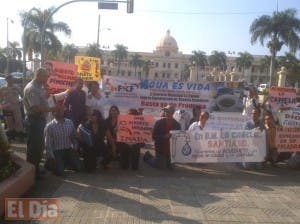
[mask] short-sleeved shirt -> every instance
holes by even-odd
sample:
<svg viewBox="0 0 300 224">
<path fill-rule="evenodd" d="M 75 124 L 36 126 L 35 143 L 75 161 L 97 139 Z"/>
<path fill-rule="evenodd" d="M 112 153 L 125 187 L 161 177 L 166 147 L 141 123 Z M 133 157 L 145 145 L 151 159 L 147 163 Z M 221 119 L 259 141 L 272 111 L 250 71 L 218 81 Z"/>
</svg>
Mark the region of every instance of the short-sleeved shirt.
<svg viewBox="0 0 300 224">
<path fill-rule="evenodd" d="M 104 117 L 104 109 L 105 103 L 106 103 L 104 98 L 103 97 L 99 98 L 99 99 L 95 97 L 92 95 L 91 95 L 86 98 L 86 106 L 88 106 L 90 110 L 90 111 L 97 110 L 100 112 L 101 112 L 103 119 Z"/>
<path fill-rule="evenodd" d="M 203 131 L 201 130 L 205 129 L 200 126 L 200 122 L 196 121 L 197 122 L 193 122 L 188 129 L 188 131 Z"/>
<path fill-rule="evenodd" d="M 33 115 L 37 112 L 34 112 L 32 109 L 33 106 L 48 106 L 48 102 L 45 94 L 45 90 L 44 87 L 35 80 L 32 80 L 32 81 L 28 83 L 24 89 L 24 96 L 23 101 L 25 113 L 27 115 Z M 40 115 L 46 116 L 46 113 L 40 113 Z"/>
</svg>

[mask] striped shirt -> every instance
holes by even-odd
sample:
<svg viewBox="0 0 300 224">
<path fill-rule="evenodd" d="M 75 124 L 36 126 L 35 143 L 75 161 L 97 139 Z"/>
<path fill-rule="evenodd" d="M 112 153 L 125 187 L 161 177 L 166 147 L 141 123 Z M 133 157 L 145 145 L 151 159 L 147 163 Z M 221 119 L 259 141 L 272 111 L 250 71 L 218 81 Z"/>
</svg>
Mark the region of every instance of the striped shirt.
<svg viewBox="0 0 300 224">
<path fill-rule="evenodd" d="M 54 119 L 48 123 L 45 128 L 45 144 L 47 156 L 52 157 L 53 159 L 54 156 L 53 151 L 58 150 L 71 148 L 75 146 L 76 142 L 76 131 L 73 122 L 69 119 L 64 119 L 63 122 L 59 122 L 55 119 Z"/>
</svg>

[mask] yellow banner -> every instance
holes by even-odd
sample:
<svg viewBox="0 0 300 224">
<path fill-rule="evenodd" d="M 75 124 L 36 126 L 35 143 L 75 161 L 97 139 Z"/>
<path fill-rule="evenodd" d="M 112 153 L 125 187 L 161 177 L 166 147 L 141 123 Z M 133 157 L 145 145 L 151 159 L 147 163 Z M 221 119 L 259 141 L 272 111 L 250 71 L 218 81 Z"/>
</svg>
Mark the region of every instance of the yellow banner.
<svg viewBox="0 0 300 224">
<path fill-rule="evenodd" d="M 87 81 L 97 81 L 101 80 L 101 79 L 100 58 L 91 57 L 83 56 L 75 56 L 75 63 L 77 66 L 78 76 L 84 80 Z"/>
</svg>

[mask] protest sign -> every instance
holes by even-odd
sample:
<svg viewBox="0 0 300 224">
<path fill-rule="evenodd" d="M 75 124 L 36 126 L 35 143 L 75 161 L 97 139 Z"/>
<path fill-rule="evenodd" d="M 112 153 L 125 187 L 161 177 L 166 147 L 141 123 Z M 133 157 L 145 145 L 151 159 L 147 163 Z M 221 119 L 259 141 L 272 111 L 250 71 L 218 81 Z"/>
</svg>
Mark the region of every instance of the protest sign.
<svg viewBox="0 0 300 224">
<path fill-rule="evenodd" d="M 77 69 L 79 77 L 86 81 L 97 81 L 101 80 L 100 63 L 100 58 L 83 56 L 75 56 L 75 64 L 77 65 Z"/>
<path fill-rule="evenodd" d="M 121 142 L 130 143 L 151 143 L 152 141 L 152 129 L 154 125 L 154 120 L 153 116 L 147 115 L 118 115 L 117 141 Z"/>
<path fill-rule="evenodd" d="M 293 107 L 295 108 L 291 108 L 288 110 L 281 111 L 279 114 L 279 121 L 281 125 L 286 126 L 300 126 L 300 107 Z"/>
<path fill-rule="evenodd" d="M 296 90 L 295 88 L 285 87 L 279 87 L 273 86 L 270 88 L 269 95 L 269 101 L 272 108 L 282 108 L 295 107 L 297 102 L 296 97 Z"/>
<path fill-rule="evenodd" d="M 236 112 L 225 112 L 227 113 L 221 112 L 212 112 L 214 113 L 210 113 L 209 119 L 207 120 L 206 127 L 208 127 L 210 129 L 236 129 L 234 130 L 240 129 L 244 129 L 245 125 L 246 122 L 252 119 L 248 116 L 244 116 L 240 113 Z"/>
<path fill-rule="evenodd" d="M 58 92 L 63 91 L 70 88 L 77 77 L 77 68 L 75 64 L 70 64 L 62 62 L 56 61 L 46 61 L 45 64 L 45 68 L 48 70 L 49 76 L 47 83 L 48 84 L 50 89 L 55 90 L 57 90 L 54 92 Z"/>
<path fill-rule="evenodd" d="M 280 126 L 276 128 L 276 139 L 275 141 L 278 152 L 291 152 L 300 151 L 300 127 L 294 126 Z"/>
<path fill-rule="evenodd" d="M 217 130 L 209 130 L 205 131 L 172 131 L 172 136 L 170 141 L 171 149 L 171 161 L 181 163 L 207 163 L 230 162 L 259 162 L 263 161 L 266 154 L 266 137 L 264 131 L 256 130 L 225 130 L 221 131 Z"/>
</svg>

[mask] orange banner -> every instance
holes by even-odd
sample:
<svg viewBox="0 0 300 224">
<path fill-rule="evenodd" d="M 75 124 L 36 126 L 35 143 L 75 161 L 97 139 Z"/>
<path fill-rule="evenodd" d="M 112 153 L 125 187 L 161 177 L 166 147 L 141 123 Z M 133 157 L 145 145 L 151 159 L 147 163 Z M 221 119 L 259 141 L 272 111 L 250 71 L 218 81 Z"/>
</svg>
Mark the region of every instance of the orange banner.
<svg viewBox="0 0 300 224">
<path fill-rule="evenodd" d="M 79 56 L 75 56 L 75 63 L 77 66 L 77 70 L 80 78 L 81 77 L 83 80 L 88 81 L 97 81 L 101 80 L 100 58 L 93 57 Z"/>
<path fill-rule="evenodd" d="M 70 88 L 77 77 L 77 69 L 75 64 L 70 64 L 62 62 L 56 61 L 46 61 L 45 64 L 45 68 L 48 70 L 49 74 L 49 78 L 47 84 L 48 84 L 50 89 L 63 90 L 69 89 Z"/>
<path fill-rule="evenodd" d="M 119 115 L 118 118 L 117 140 L 117 141 L 121 142 L 132 143 L 148 143 L 152 142 L 152 129 L 154 125 L 154 117 L 149 115 L 136 115 L 138 116 L 130 115 Z"/>
<path fill-rule="evenodd" d="M 300 127 L 294 126 L 280 126 L 282 127 L 277 127 L 276 132 L 276 139 L 275 139 L 278 152 L 291 152 L 300 151 Z"/>
</svg>

